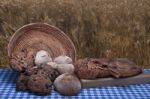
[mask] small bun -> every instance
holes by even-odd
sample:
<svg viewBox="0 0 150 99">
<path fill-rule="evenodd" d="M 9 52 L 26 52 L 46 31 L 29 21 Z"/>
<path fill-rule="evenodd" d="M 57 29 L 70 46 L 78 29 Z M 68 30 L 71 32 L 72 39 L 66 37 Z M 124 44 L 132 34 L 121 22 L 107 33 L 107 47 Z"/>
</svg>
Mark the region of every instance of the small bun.
<svg viewBox="0 0 150 99">
<path fill-rule="evenodd" d="M 44 64 L 48 63 L 46 62 L 51 62 L 52 60 L 52 59 L 48 52 L 44 50 L 41 50 L 37 52 L 35 58 L 35 64 L 38 66 Z"/>
<path fill-rule="evenodd" d="M 75 69 L 73 64 L 58 64 L 57 66 L 57 70 L 61 73 L 59 74 L 68 73 L 74 73 L 74 71 Z"/>
<path fill-rule="evenodd" d="M 68 64 L 72 63 L 72 59 L 69 57 L 65 55 L 61 55 L 57 57 L 54 59 L 54 61 L 55 63 L 60 64 Z"/>
</svg>

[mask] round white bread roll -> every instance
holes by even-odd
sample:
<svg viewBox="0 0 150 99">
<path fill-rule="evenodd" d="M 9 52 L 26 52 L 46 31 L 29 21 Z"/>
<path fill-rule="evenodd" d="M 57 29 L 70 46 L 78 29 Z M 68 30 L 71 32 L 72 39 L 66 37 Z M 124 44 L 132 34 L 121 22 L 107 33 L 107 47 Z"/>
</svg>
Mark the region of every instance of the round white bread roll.
<svg viewBox="0 0 150 99">
<path fill-rule="evenodd" d="M 74 73 L 75 69 L 73 64 L 57 64 L 57 70 L 58 70 L 60 74 L 67 73 Z"/>
<path fill-rule="evenodd" d="M 65 73 L 61 75 L 56 78 L 54 82 L 54 86 L 55 90 L 59 92 L 61 95 L 65 95 L 70 96 L 71 95 L 75 95 L 79 93 L 81 89 L 81 83 L 79 79 L 74 75 L 67 73 Z"/>
<path fill-rule="evenodd" d="M 48 52 L 44 50 L 41 50 L 37 52 L 35 58 L 35 63 L 38 67 L 39 66 L 43 64 L 47 64 L 45 63 L 50 62 L 52 61 L 52 59 Z"/>
<path fill-rule="evenodd" d="M 54 61 L 55 63 L 60 64 L 68 64 L 72 63 L 72 59 L 69 57 L 65 55 L 61 55 L 57 57 L 54 59 Z"/>
</svg>

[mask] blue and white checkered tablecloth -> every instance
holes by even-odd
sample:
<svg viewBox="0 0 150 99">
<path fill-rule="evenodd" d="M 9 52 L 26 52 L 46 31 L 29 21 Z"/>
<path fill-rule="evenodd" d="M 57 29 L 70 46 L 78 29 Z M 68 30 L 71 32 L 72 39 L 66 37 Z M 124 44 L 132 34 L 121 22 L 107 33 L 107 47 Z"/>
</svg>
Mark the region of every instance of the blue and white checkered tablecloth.
<svg viewBox="0 0 150 99">
<path fill-rule="evenodd" d="M 33 94 L 26 91 L 22 92 L 22 91 L 17 92 L 16 90 L 15 81 L 17 73 L 16 72 L 11 70 L 12 69 L 0 69 L 0 99 L 59 99 L 63 98 L 67 99 L 69 98 L 90 99 L 106 99 L 110 98 L 117 99 L 150 99 L 150 84 L 144 84 L 130 85 L 122 86 L 106 87 L 92 88 L 86 89 L 82 89 L 78 95 L 74 96 L 62 96 L 58 93 L 56 91 L 52 90 L 51 95 L 45 96 L 38 96 Z M 150 74 L 150 69 L 148 69 L 144 71 L 147 72 L 149 72 Z"/>
</svg>

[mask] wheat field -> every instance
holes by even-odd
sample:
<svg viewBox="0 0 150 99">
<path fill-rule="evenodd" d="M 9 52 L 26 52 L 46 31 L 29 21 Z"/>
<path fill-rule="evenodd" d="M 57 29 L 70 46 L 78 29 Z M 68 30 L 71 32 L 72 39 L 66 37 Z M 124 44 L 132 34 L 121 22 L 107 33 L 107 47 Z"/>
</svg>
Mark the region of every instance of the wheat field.
<svg viewBox="0 0 150 99">
<path fill-rule="evenodd" d="M 108 58 L 119 57 L 126 57 L 133 61 L 140 66 L 144 68 L 150 67 L 150 0 L 0 0 L 0 66 L 8 66 L 7 49 L 7 45 L 10 38 L 15 31 L 19 28 L 26 24 L 36 22 L 44 22 L 56 26 L 64 31 L 73 41 L 76 47 L 77 51 L 77 58 L 90 57 L 104 57 Z"/>
</svg>

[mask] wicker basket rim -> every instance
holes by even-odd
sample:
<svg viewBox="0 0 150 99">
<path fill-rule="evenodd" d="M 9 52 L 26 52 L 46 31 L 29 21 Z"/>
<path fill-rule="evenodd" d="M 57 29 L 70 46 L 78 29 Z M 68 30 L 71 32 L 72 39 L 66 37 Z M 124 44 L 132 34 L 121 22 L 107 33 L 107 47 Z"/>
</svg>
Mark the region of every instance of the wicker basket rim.
<svg viewBox="0 0 150 99">
<path fill-rule="evenodd" d="M 72 46 L 74 51 L 75 57 L 75 61 L 76 59 L 76 49 L 73 42 L 63 31 L 56 27 L 47 23 L 29 23 L 31 24 L 27 24 L 23 26 L 17 30 L 16 31 L 12 36 L 9 41 L 7 48 L 8 50 L 7 49 L 8 57 L 10 57 L 12 53 L 11 47 L 14 46 L 13 43 L 14 42 L 15 42 L 14 38 L 18 38 L 18 35 L 24 28 L 38 25 L 48 26 L 53 28 L 57 30 L 65 36 L 65 38 L 67 38 L 69 42 Z"/>
</svg>

